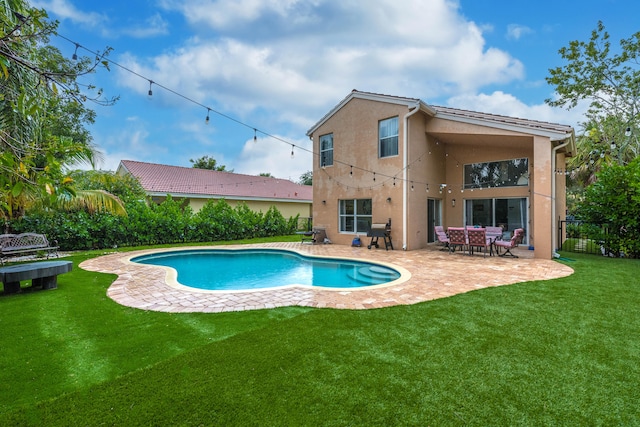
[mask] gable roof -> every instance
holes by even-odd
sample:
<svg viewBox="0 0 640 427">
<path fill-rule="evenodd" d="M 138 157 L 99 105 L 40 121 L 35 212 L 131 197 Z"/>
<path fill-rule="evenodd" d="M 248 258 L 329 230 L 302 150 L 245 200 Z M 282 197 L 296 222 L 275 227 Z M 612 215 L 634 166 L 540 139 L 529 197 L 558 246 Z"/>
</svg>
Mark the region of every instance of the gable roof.
<svg viewBox="0 0 640 427">
<path fill-rule="evenodd" d="M 410 98 L 379 94 L 368 92 L 362 92 L 355 89 L 324 116 L 311 128 L 307 131 L 306 135 L 310 136 L 323 124 L 352 99 L 363 99 L 373 101 L 389 103 L 401 105 L 406 105 L 408 109 L 415 108 L 417 107 L 429 115 L 435 115 L 436 111 L 419 99 L 415 98 Z"/>
<path fill-rule="evenodd" d="M 317 129 L 328 120 L 347 103 L 355 98 L 404 105 L 409 109 L 417 108 L 431 116 L 447 120 L 479 125 L 549 137 L 553 141 L 570 141 L 572 149 L 567 151 L 575 151 L 575 136 L 574 129 L 570 126 L 507 116 L 465 110 L 447 107 L 428 105 L 419 99 L 402 97 L 358 91 L 354 89 L 351 93 L 332 109 L 318 122 L 307 131 L 307 136 L 311 136 Z"/>
<path fill-rule="evenodd" d="M 259 176 L 239 174 L 228 172 L 141 162 L 128 160 L 122 160 L 118 168 L 118 173 L 128 173 L 137 178 L 148 195 L 163 196 L 170 194 L 174 197 L 207 198 L 224 198 L 234 200 L 263 200 L 312 203 L 312 187 L 294 183 L 290 180 Z"/>
</svg>

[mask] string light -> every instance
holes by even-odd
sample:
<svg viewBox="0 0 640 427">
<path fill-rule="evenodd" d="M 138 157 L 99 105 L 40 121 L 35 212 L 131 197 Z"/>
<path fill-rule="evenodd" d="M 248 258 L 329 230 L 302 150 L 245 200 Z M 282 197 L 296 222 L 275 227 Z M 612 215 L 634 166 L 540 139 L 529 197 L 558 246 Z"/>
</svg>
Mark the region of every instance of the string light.
<svg viewBox="0 0 640 427">
<path fill-rule="evenodd" d="M 165 90 L 194 104 L 198 105 L 207 109 L 207 115 L 205 121 L 208 125 L 210 121 L 210 113 L 212 112 L 236 123 L 254 130 L 254 142 L 257 142 L 257 135 L 258 129 L 234 118 L 209 107 L 170 88 L 164 86 L 116 62 L 105 57 L 98 52 L 94 52 L 74 41 L 60 34 L 55 35 L 75 45 L 75 50 L 73 55 L 73 59 L 77 59 L 77 50 L 81 47 L 96 56 L 97 60 L 103 60 L 128 72 L 148 81 L 149 85 L 148 95 L 153 96 L 153 84 Z M 288 141 L 263 131 L 259 131 L 269 137 L 291 145 L 291 158 L 295 157 L 294 149 L 296 146 Z M 428 152 L 424 153 L 417 159 L 413 162 L 421 161 L 423 156 L 433 153 L 430 146 Z M 316 156 L 320 155 L 312 150 L 307 149 L 303 147 L 297 147 Z M 363 168 L 358 168 L 365 172 L 371 172 L 373 175 L 373 181 L 376 182 L 376 173 Z M 396 185 L 396 176 L 382 175 L 386 178 L 392 178 L 394 188 Z M 349 165 L 350 169 L 349 176 L 353 179 L 353 165 Z M 418 182 L 418 184 L 426 184 L 426 192 L 429 192 L 429 183 L 424 183 Z M 414 181 L 411 181 L 411 189 L 414 190 Z M 335 159 L 335 163 L 347 164 Z M 366 187 L 357 186 L 358 190 L 366 188 Z M 436 146 L 440 145 L 440 141 L 435 141 Z M 450 153 L 445 153 L 445 157 L 450 157 Z M 327 174 L 328 178 L 332 180 L 331 176 Z M 458 164 L 455 166 L 459 166 L 459 162 L 454 158 Z M 382 182 L 380 185 L 384 186 L 385 182 Z M 407 164 L 406 169 L 411 167 Z M 406 181 L 406 179 L 401 180 Z"/>
<path fill-rule="evenodd" d="M 73 61 L 74 60 L 77 60 L 78 58 L 77 52 L 79 47 L 81 46 L 77 43 L 75 43 L 75 50 L 72 56 Z"/>
</svg>

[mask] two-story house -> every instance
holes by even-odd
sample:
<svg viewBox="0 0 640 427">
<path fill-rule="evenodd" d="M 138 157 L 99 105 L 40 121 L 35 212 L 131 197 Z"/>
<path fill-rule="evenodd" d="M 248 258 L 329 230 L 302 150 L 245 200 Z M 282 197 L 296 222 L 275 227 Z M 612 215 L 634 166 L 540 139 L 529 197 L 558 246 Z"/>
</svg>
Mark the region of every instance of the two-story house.
<svg viewBox="0 0 640 427">
<path fill-rule="evenodd" d="M 551 258 L 557 246 L 558 219 L 564 218 L 566 203 L 565 158 L 575 153 L 575 132 L 570 126 L 429 105 L 418 99 L 363 92 L 354 90 L 308 131 L 316 156 L 313 167 L 313 226 L 324 228 L 332 242 L 349 245 L 356 234 L 364 238 L 373 223 L 390 223 L 394 247 L 409 250 L 423 248 L 434 241 L 434 226 L 502 226 L 507 235 L 517 228 L 525 228 L 525 244 L 534 250 L 535 258 Z"/>
</svg>

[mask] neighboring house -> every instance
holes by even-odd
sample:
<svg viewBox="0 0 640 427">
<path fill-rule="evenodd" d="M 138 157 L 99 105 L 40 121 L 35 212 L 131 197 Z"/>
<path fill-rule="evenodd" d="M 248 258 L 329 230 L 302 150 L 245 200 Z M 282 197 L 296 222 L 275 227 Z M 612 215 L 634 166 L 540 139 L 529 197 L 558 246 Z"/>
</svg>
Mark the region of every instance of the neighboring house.
<svg viewBox="0 0 640 427">
<path fill-rule="evenodd" d="M 313 153 L 318 153 L 313 166 L 313 224 L 324 229 L 334 243 L 350 244 L 354 235 L 365 236 L 372 223 L 386 223 L 391 219 L 391 234 L 395 248 L 409 250 L 423 248 L 435 240 L 434 225 L 453 226 L 502 226 L 508 234 L 518 227 L 526 230 L 525 244 L 534 249 L 534 257 L 550 259 L 557 247 L 557 221 L 564 216 L 566 200 L 565 175 L 565 158 L 575 153 L 575 136 L 573 128 L 569 126 L 429 105 L 417 99 L 362 92 L 354 90 L 306 133 L 313 141 Z"/>
<path fill-rule="evenodd" d="M 294 217 L 306 218 L 311 216 L 312 194 L 312 187 L 297 184 L 289 180 L 268 177 L 238 174 L 230 172 L 147 163 L 127 160 L 122 160 L 117 170 L 118 175 L 129 174 L 137 178 L 148 195 L 155 203 L 161 203 L 169 193 L 173 199 L 185 199 L 194 212 L 199 211 L 209 199 L 223 199 L 233 207 L 243 201 L 253 211 L 266 213 L 271 206 L 275 206 L 285 218 Z"/>
</svg>

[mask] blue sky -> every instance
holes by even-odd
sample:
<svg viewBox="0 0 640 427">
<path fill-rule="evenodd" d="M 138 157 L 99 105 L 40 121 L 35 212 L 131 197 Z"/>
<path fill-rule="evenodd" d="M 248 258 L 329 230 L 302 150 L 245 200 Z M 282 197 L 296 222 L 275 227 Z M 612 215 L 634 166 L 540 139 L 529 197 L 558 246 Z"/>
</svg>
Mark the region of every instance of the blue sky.
<svg viewBox="0 0 640 427">
<path fill-rule="evenodd" d="M 311 144 L 305 132 L 353 89 L 422 99 L 425 103 L 574 125 L 581 121 L 582 108 L 569 111 L 547 107 L 543 100 L 554 96 L 553 89 L 544 82 L 550 68 L 564 64 L 557 51 L 573 40 L 587 40 L 601 19 L 615 44 L 640 29 L 633 26 L 640 4 L 627 0 L 536 1 L 460 0 L 376 0 L 360 1 L 324 0 L 146 0 L 126 1 L 32 0 L 31 5 L 48 10 L 50 18 L 60 21 L 59 34 L 80 44 L 79 54 L 113 48 L 109 59 L 136 73 L 111 65 L 111 71 L 102 70 L 81 80 L 104 89 L 105 95 L 121 97 L 113 107 L 88 106 L 97 112 L 96 123 L 89 129 L 104 158 L 99 168 L 113 171 L 123 159 L 191 167 L 189 160 L 208 155 L 238 173 L 257 174 L 265 172 L 295 181 L 312 166 Z M 50 41 L 71 57 L 76 46 L 58 36 Z M 149 80 L 154 81 L 152 97 L 148 96 Z M 208 108 L 212 109 L 208 126 L 205 122 Z"/>
</svg>

